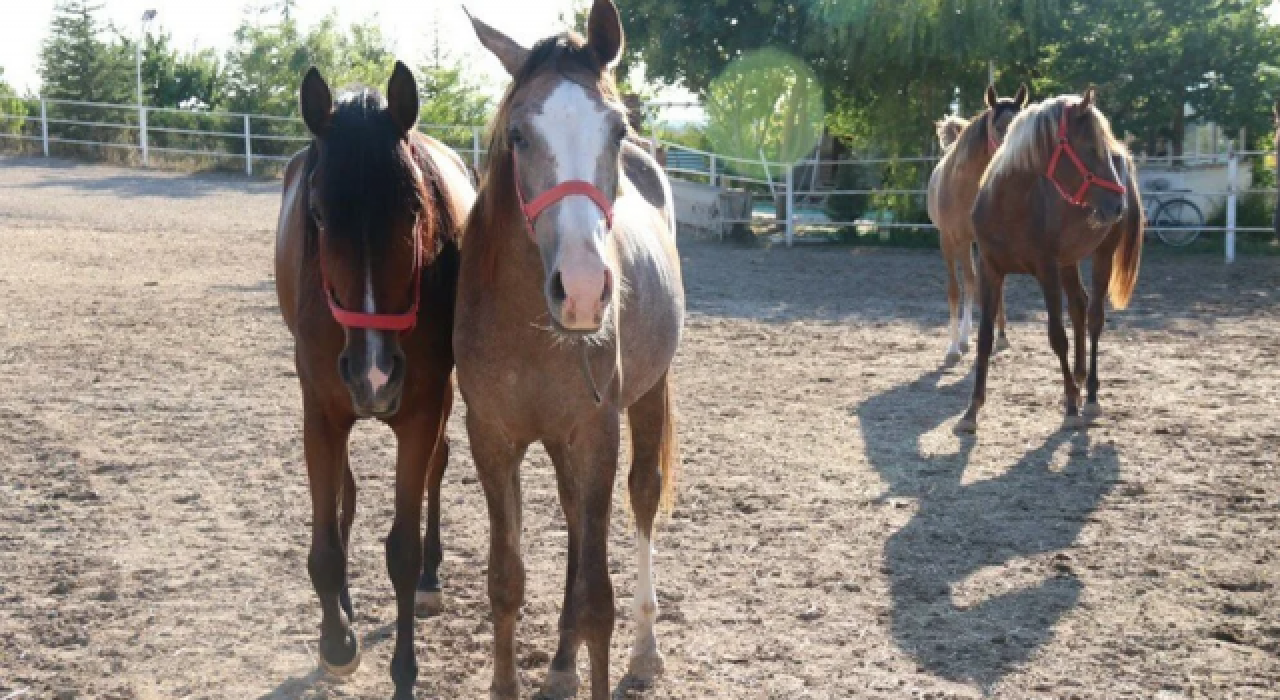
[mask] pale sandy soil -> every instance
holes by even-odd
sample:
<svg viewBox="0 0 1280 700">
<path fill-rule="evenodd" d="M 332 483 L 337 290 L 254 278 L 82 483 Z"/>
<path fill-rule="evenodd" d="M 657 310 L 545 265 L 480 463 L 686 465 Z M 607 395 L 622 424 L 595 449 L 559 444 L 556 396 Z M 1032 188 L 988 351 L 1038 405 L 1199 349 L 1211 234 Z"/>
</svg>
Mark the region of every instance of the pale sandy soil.
<svg viewBox="0 0 1280 700">
<path fill-rule="evenodd" d="M 955 438 L 949 428 L 966 404 L 970 361 L 943 369 L 945 309 L 941 264 L 932 253 L 741 249 L 703 244 L 684 247 L 691 313 L 677 374 L 685 473 L 679 507 L 661 535 L 656 563 L 668 673 L 644 698 L 1280 697 L 1280 260 L 1148 257 L 1133 310 L 1111 316 L 1103 348 L 1104 422 L 1084 434 L 1059 431 L 1059 377 L 1042 329 L 1043 304 L 1023 279 L 1010 292 L 1012 350 L 996 358 L 983 432 L 974 441 Z M 289 337 L 278 317 L 269 269 L 278 185 L 0 158 L 0 698 L 387 698 L 393 596 L 383 563 L 382 539 L 391 524 L 391 433 L 375 424 L 360 427 L 352 451 L 360 489 L 351 571 L 366 664 L 349 684 L 332 684 L 314 670 L 319 613 L 305 570 L 309 512 Z M 419 623 L 420 697 L 485 697 L 491 634 L 484 585 L 488 521 L 459 419 L 452 419 L 453 460 L 444 486 L 447 613 Z M 554 645 L 566 541 L 548 460 L 535 448 L 524 472 L 528 593 L 520 634 L 526 688 L 535 689 Z M 632 544 L 620 482 L 611 544 L 621 621 L 615 634 L 614 679 L 621 678 L 631 634 Z"/>
</svg>

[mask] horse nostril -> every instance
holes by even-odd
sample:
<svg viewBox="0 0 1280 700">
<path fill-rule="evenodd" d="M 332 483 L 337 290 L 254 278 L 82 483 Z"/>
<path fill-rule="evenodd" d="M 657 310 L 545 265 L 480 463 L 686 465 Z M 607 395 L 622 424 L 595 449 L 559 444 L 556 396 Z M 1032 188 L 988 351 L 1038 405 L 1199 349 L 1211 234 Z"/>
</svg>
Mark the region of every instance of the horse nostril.
<svg viewBox="0 0 1280 700">
<path fill-rule="evenodd" d="M 353 375 L 351 371 L 349 358 L 345 354 L 339 357 L 339 367 L 338 367 L 341 380 L 345 383 L 349 384 L 352 380 Z"/>
<path fill-rule="evenodd" d="M 550 281 L 550 295 L 553 302 L 557 304 L 563 303 L 567 299 L 567 294 L 564 287 L 561 273 L 557 270 L 553 275 Z"/>
</svg>

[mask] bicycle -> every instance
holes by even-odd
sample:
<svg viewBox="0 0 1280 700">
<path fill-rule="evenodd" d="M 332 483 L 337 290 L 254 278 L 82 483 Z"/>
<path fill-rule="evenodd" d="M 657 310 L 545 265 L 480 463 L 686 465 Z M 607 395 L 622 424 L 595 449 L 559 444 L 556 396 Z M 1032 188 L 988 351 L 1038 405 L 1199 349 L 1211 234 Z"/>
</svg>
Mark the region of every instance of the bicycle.
<svg viewBox="0 0 1280 700">
<path fill-rule="evenodd" d="M 1205 225 L 1205 217 L 1200 207 L 1190 200 L 1182 196 L 1162 197 L 1165 193 L 1188 193 L 1192 190 L 1171 190 L 1166 183 L 1156 180 L 1149 185 L 1152 191 L 1143 195 L 1147 225 L 1163 243 L 1172 247 L 1185 247 L 1197 240 Z"/>
</svg>

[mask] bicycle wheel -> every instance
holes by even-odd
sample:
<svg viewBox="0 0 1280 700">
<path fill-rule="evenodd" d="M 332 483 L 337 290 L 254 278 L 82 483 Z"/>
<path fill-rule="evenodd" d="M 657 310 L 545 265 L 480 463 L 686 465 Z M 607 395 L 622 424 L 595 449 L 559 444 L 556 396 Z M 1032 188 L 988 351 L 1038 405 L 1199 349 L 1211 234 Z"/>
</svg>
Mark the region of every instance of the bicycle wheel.
<svg viewBox="0 0 1280 700">
<path fill-rule="evenodd" d="M 1151 223 L 1161 241 L 1167 245 L 1174 247 L 1185 247 L 1195 241 L 1200 234 L 1205 222 L 1203 213 L 1195 203 L 1183 198 L 1175 198 L 1163 202 L 1157 209 Z"/>
</svg>

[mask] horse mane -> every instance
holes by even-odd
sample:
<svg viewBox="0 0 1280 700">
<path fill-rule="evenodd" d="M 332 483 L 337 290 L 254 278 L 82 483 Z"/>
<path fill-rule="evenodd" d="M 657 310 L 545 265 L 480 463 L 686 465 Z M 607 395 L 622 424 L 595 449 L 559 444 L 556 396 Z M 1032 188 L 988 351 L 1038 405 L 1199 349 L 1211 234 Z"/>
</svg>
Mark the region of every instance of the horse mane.
<svg viewBox="0 0 1280 700">
<path fill-rule="evenodd" d="M 575 32 L 570 31 L 538 41 L 532 48 L 524 63 L 514 76 L 501 101 L 490 126 L 488 150 L 475 202 L 466 226 L 465 241 L 469 249 L 475 248 L 481 262 L 484 281 L 492 281 L 498 265 L 497 254 L 501 237 L 514 226 L 523 226 L 518 218 L 520 214 L 508 128 L 515 95 L 544 74 L 553 73 L 599 93 L 606 102 L 613 102 L 621 106 L 621 100 L 612 74 L 587 47 L 585 39 Z"/>
<path fill-rule="evenodd" d="M 1003 147 L 998 150 L 982 179 L 984 185 L 991 178 L 1022 173 L 1043 173 L 1055 147 L 1059 125 L 1063 110 L 1078 106 L 1084 99 L 1077 95 L 1064 95 L 1048 99 L 1023 109 L 1011 122 Z M 1094 106 L 1090 106 L 1089 112 L 1093 117 L 1090 122 L 1094 131 L 1094 143 L 1102 158 L 1117 156 L 1129 159 L 1128 149 L 1115 138 L 1108 119 Z"/>
<path fill-rule="evenodd" d="M 941 148 L 945 151 L 955 144 L 963 130 L 968 126 L 970 122 L 956 115 L 948 115 L 935 123 L 936 131 Z"/>
<path fill-rule="evenodd" d="M 395 211 L 408 207 L 421 216 L 418 233 L 422 250 L 432 254 L 440 243 L 439 235 L 453 236 L 448 207 L 437 205 L 442 202 L 439 172 L 420 144 L 422 136 L 412 130 L 407 140 L 387 112 L 386 100 L 376 89 L 359 86 L 344 90 L 337 100 L 326 135 L 312 140 L 306 162 L 307 177 L 311 178 L 322 156 L 326 164 L 318 187 L 332 225 L 326 228 L 326 234 L 355 243 L 366 242 L 373 251 L 385 250 L 385 242 L 377 239 L 387 235 L 392 227 L 380 224 Z M 314 251 L 318 230 L 308 216 L 308 249 Z M 366 221 L 349 220 L 344 217 L 366 217 Z M 368 225 L 368 216 L 378 217 L 373 225 Z"/>
<path fill-rule="evenodd" d="M 988 137 L 989 123 L 987 116 L 992 108 L 987 108 L 967 121 L 956 137 L 949 153 L 957 165 L 962 165 L 976 155 L 982 155 L 987 153 L 989 141 Z M 961 119 L 955 116 L 950 119 Z"/>
</svg>

